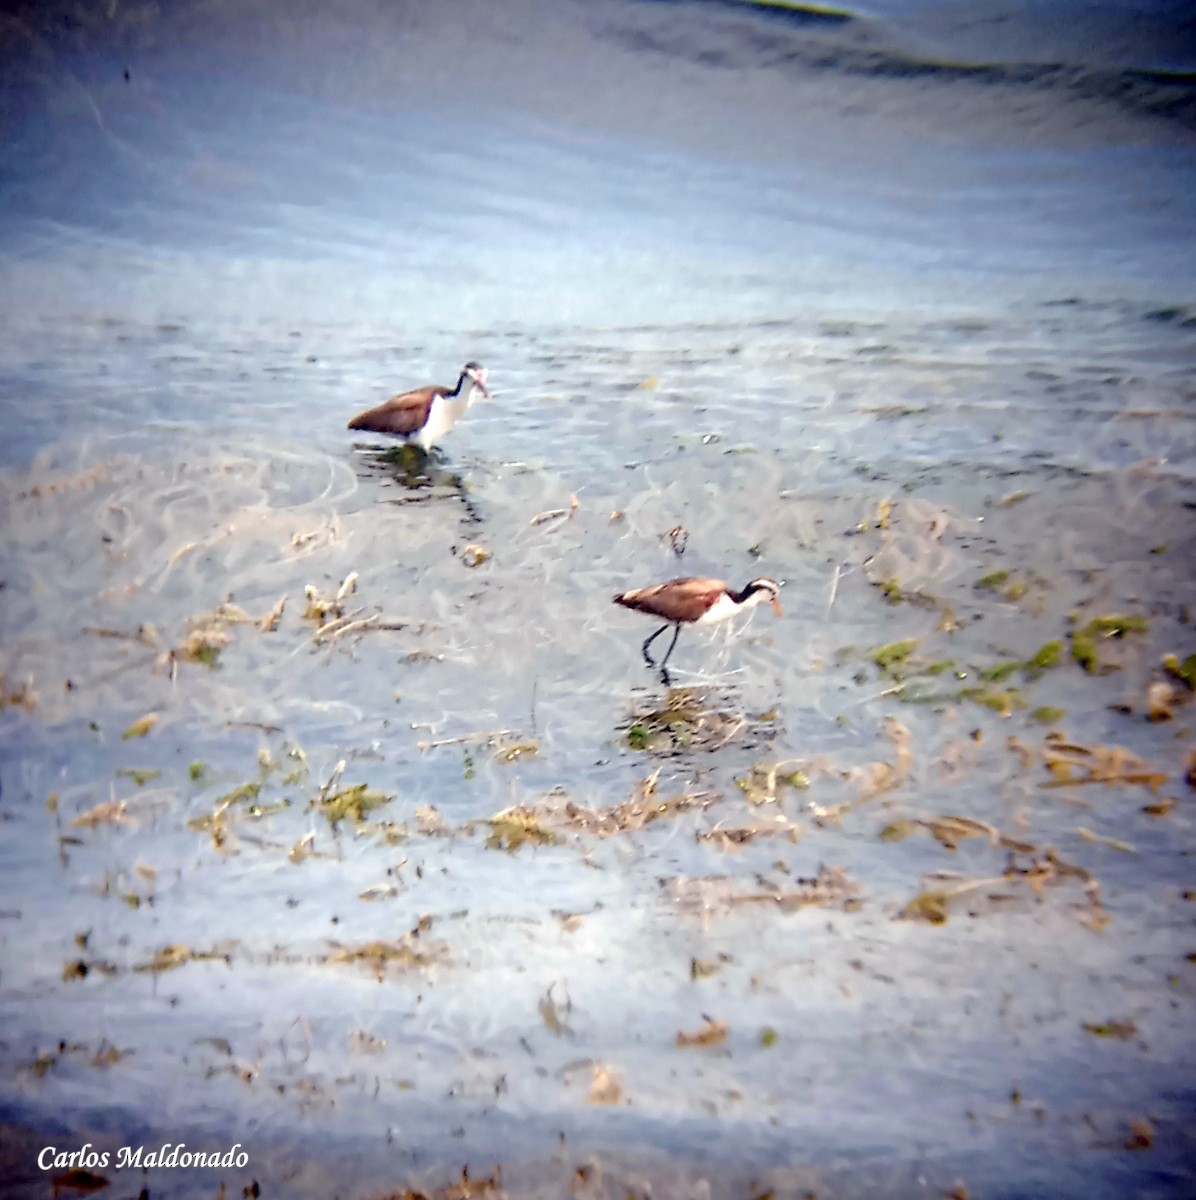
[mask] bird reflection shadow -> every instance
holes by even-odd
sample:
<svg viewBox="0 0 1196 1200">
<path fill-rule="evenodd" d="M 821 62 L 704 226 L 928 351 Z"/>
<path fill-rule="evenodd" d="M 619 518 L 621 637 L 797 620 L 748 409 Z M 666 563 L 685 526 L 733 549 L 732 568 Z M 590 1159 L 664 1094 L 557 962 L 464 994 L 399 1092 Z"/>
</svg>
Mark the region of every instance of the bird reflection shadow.
<svg viewBox="0 0 1196 1200">
<path fill-rule="evenodd" d="M 638 688 L 633 690 L 630 719 L 620 727 L 629 748 L 668 758 L 702 751 L 716 751 L 731 742 L 752 745 L 766 741 L 775 731 L 775 714 L 751 714 L 746 710 L 738 687 L 707 684 L 675 687 L 666 683 L 661 692 Z"/>
<path fill-rule="evenodd" d="M 466 523 L 482 524 L 482 515 L 469 493 L 468 486 L 461 474 L 448 468 L 445 456 L 435 448 L 428 452 L 408 442 L 394 445 L 356 445 L 354 463 L 357 474 L 363 479 L 380 479 L 401 489 L 399 494 L 384 497 L 385 502 L 395 504 L 434 503 L 444 499 L 461 503 Z"/>
</svg>

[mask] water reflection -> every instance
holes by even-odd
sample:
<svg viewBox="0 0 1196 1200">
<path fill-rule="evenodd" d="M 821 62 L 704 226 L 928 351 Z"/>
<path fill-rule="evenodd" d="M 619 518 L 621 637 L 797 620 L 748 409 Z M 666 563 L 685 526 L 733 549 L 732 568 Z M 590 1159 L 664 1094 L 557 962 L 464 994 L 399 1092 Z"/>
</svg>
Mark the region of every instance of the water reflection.
<svg viewBox="0 0 1196 1200">
<path fill-rule="evenodd" d="M 380 497 L 385 503 L 401 505 L 453 500 L 461 504 L 466 525 L 479 525 L 483 523 L 481 512 L 469 493 L 469 488 L 462 474 L 450 468 L 448 456 L 437 447 L 428 452 L 413 444 L 405 442 L 388 446 L 355 444 L 353 461 L 356 472 L 364 480 L 381 480 L 384 486 L 397 485 L 398 493 L 391 492 Z"/>
</svg>

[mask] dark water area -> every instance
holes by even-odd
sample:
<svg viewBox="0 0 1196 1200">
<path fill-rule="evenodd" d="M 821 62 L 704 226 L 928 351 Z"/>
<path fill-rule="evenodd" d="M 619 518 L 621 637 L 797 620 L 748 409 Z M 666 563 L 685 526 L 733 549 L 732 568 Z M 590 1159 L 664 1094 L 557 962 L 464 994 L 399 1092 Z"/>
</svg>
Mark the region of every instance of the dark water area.
<svg viewBox="0 0 1196 1200">
<path fill-rule="evenodd" d="M 117 1196 L 309 1196 L 848 1197 L 1189 1196 L 1194 1190 L 1196 744 L 1196 22 L 1183 3 L 874 3 L 854 9 L 649 0 L 224 5 L 16 4 L 0 21 L 0 1197 L 51 1196 L 43 1147 L 245 1149 L 245 1167 L 99 1169 Z M 687 574 L 782 581 L 783 619 L 763 608 L 723 633 L 682 632 L 667 685 L 639 657 L 651 623 L 610 603 L 613 592 Z M 345 429 L 349 416 L 408 386 L 452 379 L 468 358 L 486 363 L 495 399 L 472 408 L 427 461 Z"/>
</svg>

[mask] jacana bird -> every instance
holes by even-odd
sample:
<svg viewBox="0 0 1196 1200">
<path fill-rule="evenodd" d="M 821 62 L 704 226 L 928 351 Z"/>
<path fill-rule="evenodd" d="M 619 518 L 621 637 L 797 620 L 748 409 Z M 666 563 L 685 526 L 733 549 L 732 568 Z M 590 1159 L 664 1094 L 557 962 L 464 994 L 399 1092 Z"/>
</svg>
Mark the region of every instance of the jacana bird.
<svg viewBox="0 0 1196 1200">
<path fill-rule="evenodd" d="M 464 365 L 454 388 L 438 385 L 429 385 L 398 395 L 375 407 L 358 414 L 348 424 L 349 430 L 361 430 L 394 435 L 426 451 L 445 435 L 473 404 L 480 394 L 490 399 L 487 383 L 488 371 L 478 363 L 471 360 Z"/>
<path fill-rule="evenodd" d="M 644 641 L 642 650 L 645 660 L 650 667 L 655 665 L 649 653 L 650 644 L 672 624 L 674 634 L 668 650 L 659 665 L 667 683 L 666 664 L 676 644 L 682 625 L 710 625 L 724 621 L 764 601 L 769 602 L 778 616 L 783 615 L 779 600 L 780 584 L 769 578 L 756 578 L 739 591 L 732 590 L 725 582 L 716 579 L 687 577 L 648 587 L 617 594 L 613 598 L 613 603 L 662 619 L 665 623 Z"/>
</svg>

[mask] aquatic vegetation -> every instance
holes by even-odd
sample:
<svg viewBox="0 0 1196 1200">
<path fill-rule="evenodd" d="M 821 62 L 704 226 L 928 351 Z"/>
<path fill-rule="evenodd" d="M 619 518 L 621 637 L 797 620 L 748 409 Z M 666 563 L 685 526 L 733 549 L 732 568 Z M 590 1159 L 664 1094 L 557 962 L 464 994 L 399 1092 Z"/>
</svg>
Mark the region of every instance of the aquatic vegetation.
<svg viewBox="0 0 1196 1200">
<path fill-rule="evenodd" d="M 1047 706 L 1041 706 L 1034 709 L 1030 714 L 1033 720 L 1041 724 L 1056 724 L 1066 717 L 1066 711 L 1060 708 Z"/>
<path fill-rule="evenodd" d="M 219 654 L 227 647 L 231 640 L 228 634 L 219 629 L 205 628 L 193 630 L 186 638 L 181 646 L 170 652 L 178 660 L 201 663 L 213 670 L 217 667 Z"/>
<path fill-rule="evenodd" d="M 919 643 L 919 639 L 908 639 L 877 647 L 869 652 L 870 659 L 883 672 L 894 678 L 901 678 L 901 670 Z"/>
<path fill-rule="evenodd" d="M 1138 1032 L 1137 1026 L 1131 1021 L 1110 1020 L 1101 1022 L 1083 1022 L 1082 1026 L 1086 1032 L 1098 1037 L 1122 1040 L 1129 1040 L 1135 1037 Z"/>
<path fill-rule="evenodd" d="M 905 596 L 899 580 L 895 577 L 889 577 L 873 584 L 880 589 L 884 602 L 894 606 L 903 602 Z"/>
<path fill-rule="evenodd" d="M 1063 643 L 1059 640 L 1054 640 L 1044 644 L 1025 664 L 1023 669 L 1032 672 L 1040 672 L 1058 665 L 1062 658 L 1063 650 Z"/>
<path fill-rule="evenodd" d="M 559 802 L 549 802 L 544 807 L 545 814 L 564 821 L 567 827 L 601 837 L 638 831 L 655 822 L 688 811 L 703 811 L 719 801 L 719 797 L 711 792 L 687 790 L 671 797 L 658 798 L 656 792 L 660 771 L 659 767 L 652 775 L 636 784 L 630 797 L 625 801 L 600 809 L 585 809 L 566 797 L 562 806 Z"/>
<path fill-rule="evenodd" d="M 745 714 L 726 711 L 711 702 L 709 690 L 697 687 L 670 687 L 665 694 L 663 705 L 658 700 L 648 699 L 638 702 L 625 729 L 624 740 L 629 749 L 659 755 L 670 755 L 692 750 L 713 751 L 727 744 L 748 727 L 751 719 Z M 772 721 L 759 721 L 768 725 Z"/>
<path fill-rule="evenodd" d="M 162 774 L 161 770 L 144 768 L 117 768 L 116 773 L 117 777 L 129 778 L 139 788 L 156 779 L 160 778 Z"/>
<path fill-rule="evenodd" d="M 367 967 L 381 982 L 390 969 L 408 970 L 446 964 L 448 960 L 448 949 L 446 943 L 423 940 L 422 935 L 431 924 L 430 919 L 394 941 L 376 940 L 356 945 L 347 945 L 330 941 L 333 950 L 321 960 L 332 965 L 361 965 Z"/>
<path fill-rule="evenodd" d="M 215 802 L 216 808 L 226 808 L 243 801 L 256 799 L 262 788 L 262 783 L 258 781 L 247 781 L 219 797 Z"/>
<path fill-rule="evenodd" d="M 1097 674 L 1119 669 L 1117 664 L 1102 662 L 1097 653 L 1098 642 L 1110 639 L 1120 639 L 1129 634 L 1145 633 L 1149 627 L 1146 618 L 1139 616 L 1107 615 L 1093 619 L 1080 628 L 1073 630 L 1070 636 L 1073 659 L 1088 673 Z"/>
<path fill-rule="evenodd" d="M 1011 573 L 1008 569 L 999 569 L 991 572 L 978 579 L 975 586 L 979 589 L 986 590 L 998 590 L 1009 580 Z"/>
<path fill-rule="evenodd" d="M 637 722 L 627 730 L 626 739 L 629 748 L 638 751 L 649 749 L 651 742 L 651 734 L 647 726 Z"/>
<path fill-rule="evenodd" d="M 532 809 L 517 804 L 487 819 L 492 831 L 486 841 L 487 848 L 505 850 L 512 854 L 526 843 L 537 845 L 553 844 L 557 841 L 556 835 L 542 826 L 539 815 Z"/>
<path fill-rule="evenodd" d="M 349 821 L 355 824 L 363 824 L 369 812 L 394 800 L 394 795 L 376 791 L 363 783 L 320 795 L 314 802 L 334 830 L 343 821 Z"/>
<path fill-rule="evenodd" d="M 800 836 L 800 828 L 782 817 L 774 821 L 758 821 L 748 824 L 733 826 L 716 826 L 709 830 L 698 832 L 696 836 L 699 841 L 716 845 L 724 849 L 733 849 L 753 841 L 758 838 L 784 835 L 792 842 L 796 842 Z"/>
<path fill-rule="evenodd" d="M 801 759 L 791 759 L 769 764 L 756 764 L 751 767 L 747 775 L 735 778 L 734 782 L 750 803 L 757 805 L 777 802 L 781 787 L 789 787 L 798 790 L 807 790 L 811 783 L 802 768 L 806 761 Z"/>
<path fill-rule="evenodd" d="M 990 682 L 1000 682 L 1019 670 L 1022 664 L 1015 660 L 1006 660 L 987 667 L 981 668 L 978 673 L 983 680 Z"/>
<path fill-rule="evenodd" d="M 144 737 L 150 733 L 159 722 L 159 713 L 149 713 L 133 722 L 121 735 L 122 740 Z"/>
<path fill-rule="evenodd" d="M 418 748 L 423 751 L 475 742 L 483 743 L 492 750 L 491 760 L 504 764 L 515 763 L 523 758 L 539 754 L 539 742 L 535 739 L 520 735 L 509 729 L 478 731 L 437 740 L 418 743 Z"/>
<path fill-rule="evenodd" d="M 860 888 L 841 867 L 830 867 L 820 864 L 816 877 L 795 878 L 793 888 L 736 896 L 730 902 L 735 905 L 763 901 L 775 903 L 782 912 L 791 912 L 809 906 L 825 907 L 835 905 L 851 910 L 857 905 Z"/>
<path fill-rule="evenodd" d="M 958 694 L 960 699 L 965 699 L 991 709 L 1004 718 L 1010 717 L 1015 710 L 1026 707 L 1026 700 L 1018 688 L 998 689 L 983 687 L 969 687 L 960 690 Z"/>
<path fill-rule="evenodd" d="M 476 568 L 492 558 L 492 553 L 483 546 L 477 543 L 471 543 L 462 549 L 460 557 L 463 565 L 469 568 Z"/>
<path fill-rule="evenodd" d="M 1176 654 L 1167 654 L 1162 661 L 1162 668 L 1169 675 L 1185 684 L 1189 691 L 1196 692 L 1196 653 L 1188 655 L 1181 663 Z"/>
<path fill-rule="evenodd" d="M 207 771 L 206 765 L 197 760 L 191 762 L 188 769 L 189 779 L 193 782 L 199 782 L 203 780 L 206 775 Z"/>
<path fill-rule="evenodd" d="M 535 739 L 525 738 L 510 739 L 500 738 L 490 743 L 493 752 L 492 759 L 501 763 L 508 764 L 518 761 L 522 758 L 539 755 L 539 744 Z"/>
<path fill-rule="evenodd" d="M 951 898 L 949 893 L 939 890 L 929 890 L 920 893 L 904 905 L 898 916 L 903 919 L 924 921 L 931 924 L 944 924 L 948 919 L 948 904 Z"/>
<path fill-rule="evenodd" d="M 1098 745 L 1091 747 L 1069 741 L 1049 733 L 1041 748 L 1044 764 L 1053 778 L 1038 785 L 1042 788 L 1055 788 L 1097 784 L 1136 784 L 1146 786 L 1154 791 L 1168 780 L 1168 772 L 1153 769 L 1139 756 L 1123 747 Z"/>
<path fill-rule="evenodd" d="M 156 974 L 176 969 L 190 962 L 203 961 L 220 961 L 227 964 L 231 963 L 231 952 L 236 943 L 229 943 L 207 950 L 196 950 L 184 944 L 172 943 L 160 948 L 148 962 L 135 964 L 133 968 L 134 972 L 147 972 Z"/>
</svg>

